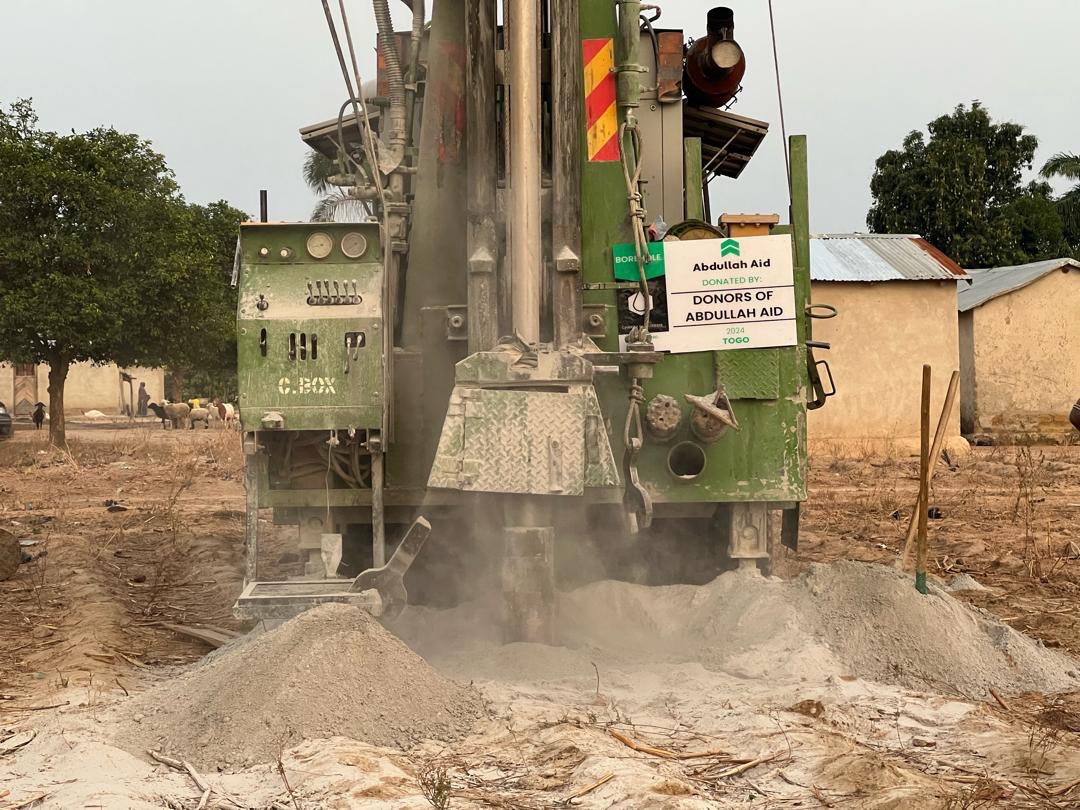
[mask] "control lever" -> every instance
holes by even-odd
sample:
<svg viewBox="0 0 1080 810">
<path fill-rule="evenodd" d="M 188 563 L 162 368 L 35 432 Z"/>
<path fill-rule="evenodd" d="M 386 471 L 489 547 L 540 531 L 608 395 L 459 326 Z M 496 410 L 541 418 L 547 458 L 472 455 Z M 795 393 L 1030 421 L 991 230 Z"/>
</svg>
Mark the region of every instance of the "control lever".
<svg viewBox="0 0 1080 810">
<path fill-rule="evenodd" d="M 407 591 L 403 581 L 403 577 L 426 541 L 431 531 L 431 524 L 421 515 L 414 521 L 399 544 L 388 562 L 382 567 L 369 569 L 361 573 L 354 579 L 350 592 L 357 592 L 374 589 L 378 592 L 383 606 L 382 616 L 393 618 L 400 614 L 407 603 Z"/>
</svg>

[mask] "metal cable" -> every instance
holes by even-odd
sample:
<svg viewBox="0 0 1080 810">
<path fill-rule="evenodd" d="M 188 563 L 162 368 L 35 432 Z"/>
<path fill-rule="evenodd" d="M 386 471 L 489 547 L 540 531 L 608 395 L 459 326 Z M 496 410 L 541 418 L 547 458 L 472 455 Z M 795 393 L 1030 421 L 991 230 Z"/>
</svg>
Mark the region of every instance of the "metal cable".
<svg viewBox="0 0 1080 810">
<path fill-rule="evenodd" d="M 328 0 L 321 0 L 322 5 L 341 71 L 354 112 L 354 118 L 358 127 L 364 129 L 365 141 L 374 182 L 379 195 L 385 229 L 387 230 L 385 196 L 378 167 L 378 160 L 366 103 L 360 104 L 357 99 L 360 87 L 354 92 L 353 80 L 350 76 L 349 71 Z M 359 83 L 360 76 L 355 60 L 355 53 L 353 52 L 354 75 Z M 347 18 L 343 16 L 343 24 L 349 37 L 350 51 L 353 51 L 347 23 Z M 344 0 L 339 0 L 340 9 L 344 16 Z M 363 120 L 363 126 L 359 123 Z"/>
<path fill-rule="evenodd" d="M 791 203 L 792 184 L 790 159 L 782 96 L 775 29 L 772 0 L 768 0 L 768 5 L 771 35 L 780 119 L 782 135 L 789 194 L 789 207 Z"/>
<path fill-rule="evenodd" d="M 627 191 L 629 214 L 634 235 L 635 249 L 641 293 L 643 297 L 644 314 L 642 330 L 643 334 L 639 336 L 642 342 L 648 340 L 651 322 L 652 301 L 649 292 L 645 266 L 651 261 L 644 224 L 646 212 L 642 204 L 643 199 L 638 187 L 642 168 L 640 157 L 641 153 L 641 136 L 636 126 L 624 121 L 619 127 L 620 159 Z M 632 176 L 628 160 L 631 153 L 634 157 L 635 168 Z M 626 137 L 629 133 L 630 153 L 626 150 Z"/>
<path fill-rule="evenodd" d="M 378 162 L 378 156 L 373 133 L 368 113 L 366 99 L 361 98 L 361 107 L 363 115 L 366 144 L 374 181 L 382 209 L 384 229 L 388 232 L 385 238 L 389 239 L 388 215 L 386 209 L 386 199 Z M 362 96 L 362 79 L 359 69 L 346 10 L 344 4 L 344 0 L 339 0 L 339 8 L 349 50 L 353 73 L 358 95 Z M 338 59 L 345 71 L 343 56 Z M 354 96 L 354 110 L 357 104 Z M 348 76 L 346 82 L 348 86 Z"/>
</svg>

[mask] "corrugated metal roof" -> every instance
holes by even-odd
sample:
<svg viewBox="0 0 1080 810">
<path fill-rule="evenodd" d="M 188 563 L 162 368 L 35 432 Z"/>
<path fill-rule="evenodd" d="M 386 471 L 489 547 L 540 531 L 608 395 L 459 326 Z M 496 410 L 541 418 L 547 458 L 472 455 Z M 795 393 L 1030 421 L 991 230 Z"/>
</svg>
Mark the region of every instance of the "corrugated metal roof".
<svg viewBox="0 0 1080 810">
<path fill-rule="evenodd" d="M 949 280 L 956 281 L 967 278 L 966 272 L 944 254 L 917 235 L 905 234 L 824 234 L 811 237 L 810 248 L 811 279 L 816 281 L 865 282 L 904 280 Z"/>
<path fill-rule="evenodd" d="M 1008 266 L 986 269 L 975 269 L 968 271 L 972 282 L 970 286 L 961 290 L 958 295 L 958 308 L 962 313 L 980 306 L 990 300 L 1022 288 L 1050 273 L 1060 269 L 1071 271 L 1080 271 L 1080 263 L 1070 258 L 1061 258 L 1014 266 Z"/>
</svg>

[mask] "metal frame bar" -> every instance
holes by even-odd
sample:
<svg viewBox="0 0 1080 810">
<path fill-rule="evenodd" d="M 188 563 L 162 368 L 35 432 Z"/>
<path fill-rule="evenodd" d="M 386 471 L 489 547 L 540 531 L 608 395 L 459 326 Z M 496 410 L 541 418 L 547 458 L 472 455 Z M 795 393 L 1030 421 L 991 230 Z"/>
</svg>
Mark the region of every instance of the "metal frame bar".
<svg viewBox="0 0 1080 810">
<path fill-rule="evenodd" d="M 551 67 L 552 101 L 552 189 L 551 201 L 552 253 L 555 272 L 553 280 L 553 334 L 555 346 L 563 348 L 580 341 L 583 327 L 581 284 L 582 251 L 581 230 L 581 173 L 580 156 L 583 121 L 583 77 L 577 0 L 551 0 L 552 24 Z"/>
<path fill-rule="evenodd" d="M 466 0 L 466 35 L 467 63 L 466 70 L 467 102 L 468 216 L 467 254 L 468 258 L 469 352 L 491 349 L 498 339 L 497 273 L 499 249 L 495 217 L 497 188 L 496 151 L 498 147 L 495 117 L 495 0 Z"/>
<path fill-rule="evenodd" d="M 510 228 L 513 235 L 510 247 L 512 320 L 513 328 L 528 344 L 539 343 L 542 269 L 541 202 L 541 145 L 542 131 L 540 115 L 539 24 L 539 0 L 510 0 L 507 27 L 511 95 L 509 129 L 510 139 Z"/>
</svg>

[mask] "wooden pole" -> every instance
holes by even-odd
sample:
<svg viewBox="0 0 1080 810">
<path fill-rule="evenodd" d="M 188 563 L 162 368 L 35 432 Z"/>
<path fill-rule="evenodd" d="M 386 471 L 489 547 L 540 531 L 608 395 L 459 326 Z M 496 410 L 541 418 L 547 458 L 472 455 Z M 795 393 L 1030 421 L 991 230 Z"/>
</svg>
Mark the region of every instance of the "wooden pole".
<svg viewBox="0 0 1080 810">
<path fill-rule="evenodd" d="M 940 456 L 944 440 L 950 421 L 959 385 L 960 373 L 954 370 L 951 378 L 946 396 L 936 429 L 934 440 L 930 454 L 929 480 L 932 481 L 937 468 L 937 461 Z M 918 509 L 911 513 L 902 553 L 897 562 L 897 567 L 903 568 L 907 567 L 914 544 L 917 529 Z"/>
<path fill-rule="evenodd" d="M 918 516 L 916 576 L 916 589 L 923 594 L 927 594 L 926 573 L 928 554 L 928 543 L 927 532 L 930 455 L 930 408 L 931 386 L 931 365 L 924 365 L 922 377 L 920 477 Z"/>
</svg>

